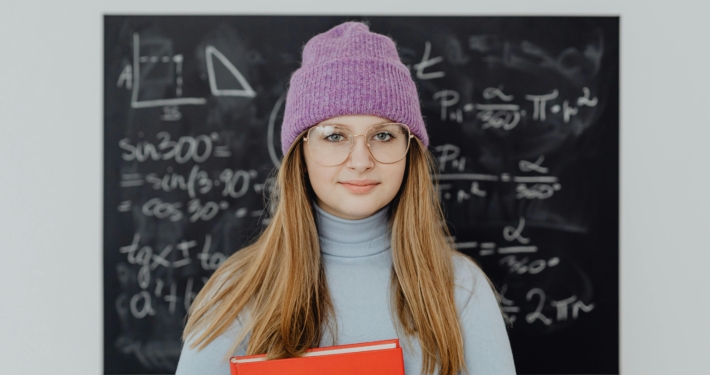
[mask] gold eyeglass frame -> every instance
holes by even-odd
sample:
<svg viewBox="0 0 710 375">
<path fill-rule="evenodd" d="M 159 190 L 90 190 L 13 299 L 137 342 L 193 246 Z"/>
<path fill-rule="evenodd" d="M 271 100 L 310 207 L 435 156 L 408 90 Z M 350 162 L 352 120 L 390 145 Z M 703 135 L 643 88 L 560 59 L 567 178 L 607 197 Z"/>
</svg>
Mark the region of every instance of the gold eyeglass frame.
<svg viewBox="0 0 710 375">
<path fill-rule="evenodd" d="M 407 129 L 409 136 L 407 139 L 407 147 L 402 157 L 396 161 L 384 163 L 379 161 L 372 153 L 372 150 L 370 149 L 370 145 L 366 138 L 366 143 L 368 151 L 375 161 L 382 164 L 391 164 L 396 163 L 400 161 L 405 158 L 408 152 L 411 142 L 411 140 L 414 136 L 411 131 L 408 125 L 402 123 L 392 122 L 376 124 L 367 129 L 365 134 L 354 134 L 349 148 L 348 153 L 343 161 L 337 164 L 332 165 L 328 165 L 322 164 L 315 160 L 315 159 L 311 153 L 310 146 L 305 146 L 308 150 L 309 154 L 317 164 L 328 167 L 341 165 L 347 160 L 351 152 L 355 143 L 355 137 L 360 136 L 367 137 L 367 135 L 370 131 L 372 129 L 379 126 L 386 125 L 394 124 L 403 126 Z M 313 126 L 306 131 L 306 136 L 301 139 L 305 142 L 307 142 L 312 129 L 318 126 L 329 125 L 344 126 L 341 124 L 322 124 Z"/>
</svg>

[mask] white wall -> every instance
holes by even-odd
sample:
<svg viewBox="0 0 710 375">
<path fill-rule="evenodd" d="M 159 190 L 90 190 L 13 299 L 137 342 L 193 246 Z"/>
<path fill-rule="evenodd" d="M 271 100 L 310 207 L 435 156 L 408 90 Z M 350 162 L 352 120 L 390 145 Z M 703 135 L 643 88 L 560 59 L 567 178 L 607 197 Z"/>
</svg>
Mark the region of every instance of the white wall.
<svg viewBox="0 0 710 375">
<path fill-rule="evenodd" d="M 57 374 L 102 374 L 102 128 L 102 14 L 267 14 L 276 11 L 281 14 L 494 15 L 621 15 L 621 364 L 622 374 L 709 374 L 710 363 L 710 276 L 706 273 L 710 262 L 710 122 L 708 118 L 710 103 L 709 57 L 710 17 L 702 1 L 545 1 L 515 0 L 478 3 L 471 1 L 402 1 L 385 4 L 380 0 L 328 1 L 248 1 L 125 1 L 108 4 L 88 0 L 72 1 L 5 1 L 0 8 L 0 374 L 46 373 L 48 369 Z"/>
</svg>

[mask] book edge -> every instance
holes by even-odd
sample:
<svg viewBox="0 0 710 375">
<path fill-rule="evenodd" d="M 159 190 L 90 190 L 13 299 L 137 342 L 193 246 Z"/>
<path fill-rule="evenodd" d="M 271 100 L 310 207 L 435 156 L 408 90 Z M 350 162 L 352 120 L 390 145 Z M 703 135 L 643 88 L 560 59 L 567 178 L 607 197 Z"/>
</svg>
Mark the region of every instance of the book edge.
<svg viewBox="0 0 710 375">
<path fill-rule="evenodd" d="M 355 353 L 380 350 L 395 349 L 399 347 L 397 340 L 392 342 L 378 343 L 375 342 L 371 345 L 353 346 L 342 348 L 335 347 L 334 349 L 318 348 L 322 350 L 307 352 L 300 358 L 307 357 L 313 357 L 331 355 Z M 262 354 L 257 357 L 243 358 L 233 357 L 229 360 L 232 364 L 259 362 L 266 361 L 266 357 Z"/>
</svg>

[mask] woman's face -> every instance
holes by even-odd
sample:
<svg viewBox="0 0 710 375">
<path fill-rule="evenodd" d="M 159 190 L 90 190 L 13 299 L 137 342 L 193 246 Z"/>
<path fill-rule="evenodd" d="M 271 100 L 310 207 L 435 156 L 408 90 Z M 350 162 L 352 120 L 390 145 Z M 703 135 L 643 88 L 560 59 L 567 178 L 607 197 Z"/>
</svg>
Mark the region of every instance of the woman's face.
<svg viewBox="0 0 710 375">
<path fill-rule="evenodd" d="M 345 219 L 361 219 L 370 216 L 391 202 L 397 193 L 402 183 L 406 165 L 406 158 L 392 164 L 383 164 L 374 159 L 368 149 L 365 137 L 356 136 L 352 150 L 344 162 L 336 166 L 324 166 L 315 162 L 309 152 L 307 142 L 302 142 L 309 180 L 317 197 L 316 202 L 324 211 Z M 337 124 L 347 127 L 355 134 L 365 134 L 371 126 L 383 123 L 392 122 L 384 118 L 370 115 L 348 115 L 331 118 L 321 123 Z M 354 186 L 364 184 L 372 186 Z"/>
</svg>

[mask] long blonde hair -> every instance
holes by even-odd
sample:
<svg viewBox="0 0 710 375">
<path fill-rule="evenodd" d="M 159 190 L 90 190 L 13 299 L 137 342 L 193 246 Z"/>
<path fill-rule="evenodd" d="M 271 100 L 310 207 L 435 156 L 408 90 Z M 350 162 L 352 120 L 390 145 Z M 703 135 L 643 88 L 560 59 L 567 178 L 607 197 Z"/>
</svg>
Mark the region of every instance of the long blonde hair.
<svg viewBox="0 0 710 375">
<path fill-rule="evenodd" d="M 304 131 L 289 149 L 278 172 L 271 198 L 272 216 L 268 225 L 256 241 L 232 255 L 217 269 L 192 304 L 183 336 L 184 341 L 196 336 L 191 346 L 202 349 L 229 328 L 243 311 L 255 319 L 247 319 L 228 356 L 250 335 L 246 350 L 247 355 L 266 353 L 270 359 L 302 356 L 307 349 L 318 346 L 326 328 L 334 331 L 334 312 L 323 267 L 313 208 L 311 204 L 314 194 L 307 177 L 301 142 Z M 415 136 L 408 153 L 406 171 L 400 190 L 392 202 L 389 226 L 391 231 L 393 263 L 391 278 L 391 308 L 397 317 L 396 328 L 401 333 L 418 338 L 422 349 L 423 374 L 433 374 L 438 368 L 441 375 L 452 375 L 466 370 L 462 337 L 454 297 L 454 276 L 452 256 L 459 254 L 447 240 L 449 233 L 439 201 L 436 186 L 431 177 L 436 170 L 434 157 Z"/>
</svg>

